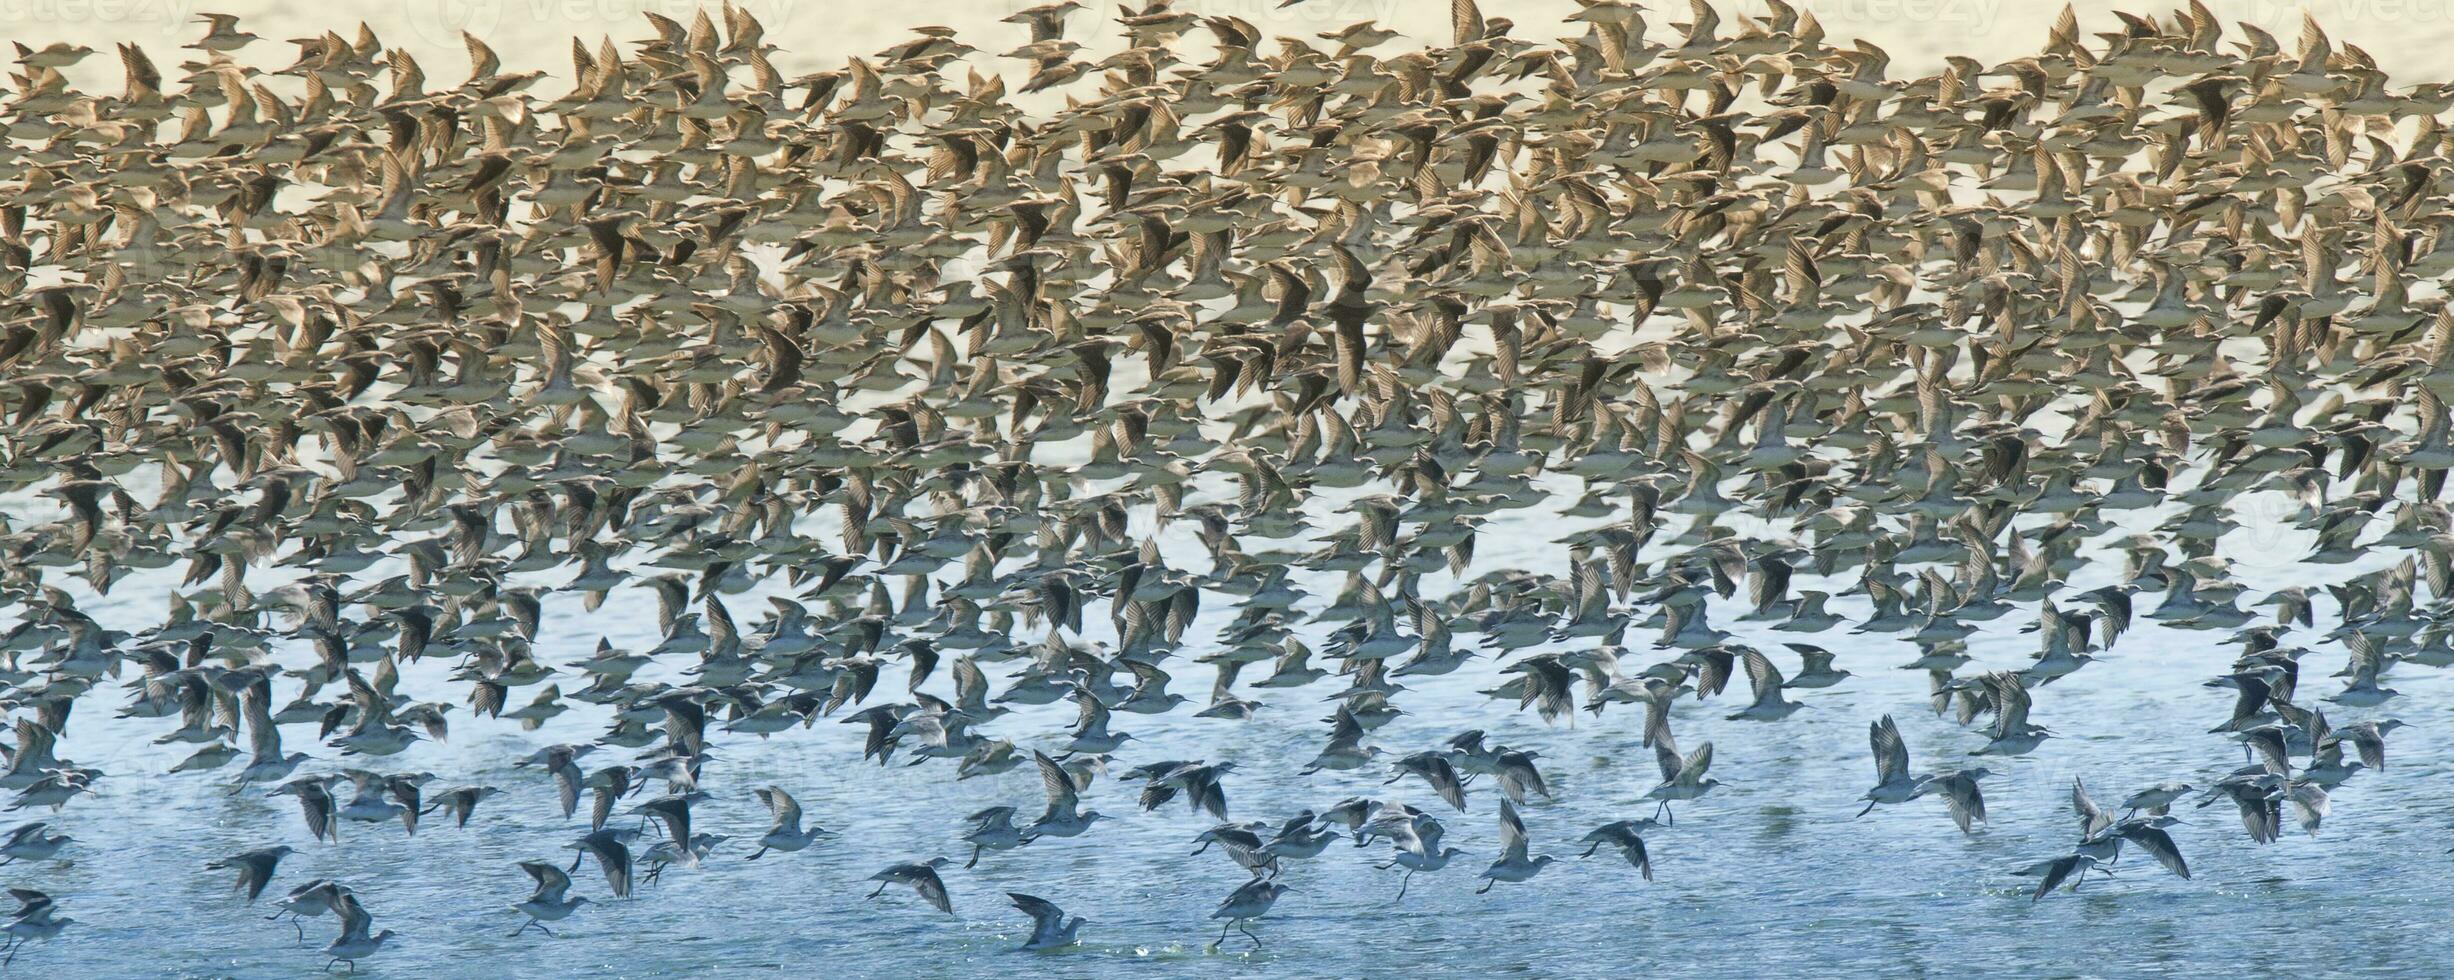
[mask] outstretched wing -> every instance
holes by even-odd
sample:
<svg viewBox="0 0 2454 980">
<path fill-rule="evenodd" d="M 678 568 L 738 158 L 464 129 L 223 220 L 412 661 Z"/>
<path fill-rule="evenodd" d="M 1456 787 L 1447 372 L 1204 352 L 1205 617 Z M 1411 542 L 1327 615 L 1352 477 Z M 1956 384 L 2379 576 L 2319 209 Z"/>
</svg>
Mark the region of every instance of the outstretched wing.
<svg viewBox="0 0 2454 980">
<path fill-rule="evenodd" d="M 2111 817 L 2095 804 L 2087 792 L 2081 779 L 2074 776 L 2071 788 L 2071 803 L 2080 821 L 2082 838 L 2093 835 L 2111 822 Z"/>
<path fill-rule="evenodd" d="M 922 897 L 941 912 L 952 914 L 952 909 L 950 896 L 942 880 L 933 868 L 925 868 L 914 883 L 916 889 Z"/>
<path fill-rule="evenodd" d="M 1784 684 L 1783 676 L 1767 655 L 1750 647 L 1743 654 L 1744 665 L 1749 678 L 1755 700 L 1758 704 L 1778 699 Z"/>
<path fill-rule="evenodd" d="M 1051 810 L 1071 811 L 1078 803 L 1077 789 L 1071 777 L 1058 762 L 1044 753 L 1034 750 L 1033 757 L 1041 777 L 1044 791 L 1049 798 Z"/>
<path fill-rule="evenodd" d="M 1879 784 L 1887 784 L 1904 777 L 1909 765 L 1909 757 L 1902 737 L 1893 718 L 1887 714 L 1877 722 L 1870 724 L 1870 743 L 1877 768 Z"/>
<path fill-rule="evenodd" d="M 2123 835 L 2129 840 L 2147 852 L 2165 868 L 2186 880 L 2191 878 L 2191 873 L 2173 838 L 2164 830 L 2150 826 L 2139 826 Z"/>
<path fill-rule="evenodd" d="M 1678 774 L 1678 781 L 1685 783 L 1697 782 L 1703 779 L 1712 764 L 1713 754 L 1713 745 L 1710 741 L 1700 744 L 1695 752 L 1687 757 Z"/>
<path fill-rule="evenodd" d="M 1500 824 L 1500 839 L 1504 860 L 1523 861 L 1527 857 L 1528 841 L 1526 830 L 1513 803 L 1504 799 L 1501 803 Z"/>
<path fill-rule="evenodd" d="M 521 861 L 518 866 L 535 881 L 538 897 L 552 901 L 559 901 L 571 884 L 571 880 L 561 868 L 551 863 L 536 861 Z"/>
<path fill-rule="evenodd" d="M 1035 928 L 1045 928 L 1055 924 L 1060 924 L 1065 914 L 1058 906 L 1042 898 L 1018 892 L 1009 892 L 1008 896 L 1014 907 L 1031 917 L 1035 923 Z"/>
<path fill-rule="evenodd" d="M 771 810 L 777 823 L 786 826 L 797 826 L 802 817 L 801 807 L 790 794 L 778 787 L 768 787 L 757 792 L 761 799 Z"/>
</svg>

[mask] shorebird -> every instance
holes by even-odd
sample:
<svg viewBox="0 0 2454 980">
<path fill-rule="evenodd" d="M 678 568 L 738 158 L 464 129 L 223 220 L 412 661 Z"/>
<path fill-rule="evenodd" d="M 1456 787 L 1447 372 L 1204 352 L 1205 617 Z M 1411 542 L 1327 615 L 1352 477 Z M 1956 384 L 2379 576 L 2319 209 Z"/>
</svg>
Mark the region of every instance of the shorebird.
<svg viewBox="0 0 2454 980">
<path fill-rule="evenodd" d="M 1008 896 L 1015 908 L 1030 916 L 1033 921 L 1032 934 L 1021 948 L 1027 951 L 1046 951 L 1075 945 L 1080 929 L 1087 921 L 1078 915 L 1068 920 L 1063 910 L 1047 900 L 1018 892 L 1009 892 Z"/>
<path fill-rule="evenodd" d="M 1784 719 L 1805 706 L 1800 703 L 1786 700 L 1781 693 L 1785 686 L 1783 676 L 1767 655 L 1749 647 L 1740 654 L 1754 694 L 1754 700 L 1748 707 L 1727 717 L 1732 720 L 1778 721 Z"/>
<path fill-rule="evenodd" d="M 440 808 L 456 827 L 465 827 L 480 802 L 499 794 L 501 790 L 492 786 L 468 786 L 453 789 L 433 797 L 421 814 L 429 814 Z"/>
<path fill-rule="evenodd" d="M 820 837 L 833 836 L 832 832 L 814 824 L 805 830 L 802 826 L 802 811 L 796 800 L 780 788 L 770 787 L 754 791 L 762 803 L 770 807 L 774 817 L 774 825 L 759 840 L 760 848 L 748 856 L 748 860 L 756 860 L 770 849 L 789 853 L 803 849 Z"/>
<path fill-rule="evenodd" d="M 1663 781 L 1647 793 L 1645 798 L 1657 800 L 1657 812 L 1653 817 L 1671 823 L 1670 802 L 1698 799 L 1719 785 L 1719 781 L 1706 775 L 1713 762 L 1713 746 L 1711 742 L 1702 743 L 1692 754 L 1682 757 L 1665 729 L 1655 744 L 1656 761 Z"/>
<path fill-rule="evenodd" d="M 350 892 L 348 888 L 330 880 L 318 878 L 302 884 L 292 889 L 279 904 L 280 909 L 267 919 L 276 921 L 284 915 L 290 916 L 303 945 L 303 919 L 320 916 L 331 910 L 339 899 Z"/>
<path fill-rule="evenodd" d="M 1400 806 L 1384 804 L 1368 823 L 1358 828 L 1358 844 L 1368 833 L 1388 838 L 1394 849 L 1391 861 L 1378 867 L 1381 871 L 1401 866 L 1407 870 L 1392 904 L 1401 901 L 1416 873 L 1438 871 L 1447 866 L 1451 859 L 1464 853 L 1461 849 L 1443 844 L 1445 829 L 1435 818 Z"/>
<path fill-rule="evenodd" d="M 2032 903 L 2040 899 L 2067 880 L 2074 892 L 2084 883 L 2086 874 L 2099 869 L 2097 859 L 2088 855 L 2075 853 L 2031 865 L 2014 871 L 2014 875 L 2041 878 L 2040 882 L 2032 894 Z"/>
<path fill-rule="evenodd" d="M 2161 783 L 2133 794 L 2123 800 L 2122 805 L 2126 813 L 2134 814 L 2143 810 L 2154 816 L 2164 815 L 2173 804 L 2196 790 L 2190 783 L 2174 781 Z"/>
<path fill-rule="evenodd" d="M 1969 753 L 1973 755 L 2023 755 L 2033 750 L 2051 735 L 2050 731 L 2026 721 L 2033 701 L 2020 675 L 2007 672 L 1994 672 L 1982 678 L 1983 688 L 1992 705 L 1996 717 L 1988 744 Z"/>
<path fill-rule="evenodd" d="M 518 866 L 534 880 L 535 889 L 530 897 L 510 907 L 530 917 L 510 938 L 516 938 L 529 928 L 534 927 L 550 936 L 554 934 L 544 923 L 564 920 L 589 900 L 586 896 L 567 897 L 566 893 L 572 884 L 571 879 L 561 868 L 547 862 L 523 861 Z"/>
<path fill-rule="evenodd" d="M 606 879 L 611 895 L 616 898 L 630 898 L 633 881 L 633 860 L 631 852 L 620 831 L 599 829 L 573 841 L 570 845 L 579 851 L 570 867 L 574 871 L 585 857 L 595 857 Z"/>
<path fill-rule="evenodd" d="M 966 868 L 976 866 L 982 854 L 990 850 L 1010 850 L 1028 843 L 1031 838 L 1022 830 L 1013 826 L 1012 819 L 1017 811 L 1012 806 L 994 806 L 975 812 L 966 818 L 972 826 L 961 836 L 963 841 L 974 844 L 973 856 L 964 864 Z"/>
<path fill-rule="evenodd" d="M 1033 755 L 1049 803 L 1042 815 L 1022 831 L 1026 839 L 1049 837 L 1060 838 L 1078 836 L 1103 817 L 1096 810 L 1080 810 L 1078 788 L 1073 777 L 1053 758 L 1035 751 Z"/>
<path fill-rule="evenodd" d="M 1588 859 L 1605 846 L 1615 847 L 1629 863 L 1638 869 L 1644 880 L 1652 881 L 1654 876 L 1651 858 L 1641 832 L 1654 826 L 1650 819 L 1616 821 L 1602 826 L 1588 833 L 1582 840 L 1590 845 L 1579 857 Z"/>
<path fill-rule="evenodd" d="M 356 961 L 375 954 L 396 934 L 392 929 L 386 929 L 370 934 L 373 918 L 352 894 L 343 891 L 334 901 L 333 910 L 341 921 L 341 932 L 323 951 L 329 959 L 325 967 L 327 972 L 334 963 L 347 964 L 349 972 L 354 974 Z"/>
<path fill-rule="evenodd" d="M 338 843 L 338 803 L 327 789 L 328 777 L 302 777 L 283 784 L 273 791 L 273 795 L 293 795 L 297 797 L 311 840 L 327 840 Z"/>
<path fill-rule="evenodd" d="M 10 888 L 7 893 L 21 904 L 3 930 L 10 937 L 0 949 L 6 956 L 0 956 L 0 968 L 8 965 L 27 942 L 35 940 L 49 941 L 78 920 L 54 915 L 55 903 L 47 893 L 25 888 Z"/>
<path fill-rule="evenodd" d="M 1530 879 L 1556 860 L 1551 855 L 1529 856 L 1529 844 L 1525 827 L 1512 801 L 1502 800 L 1500 808 L 1500 841 L 1501 855 L 1479 876 L 1485 882 L 1476 894 L 1486 893 L 1496 884 L 1502 882 L 1522 882 Z"/>
<path fill-rule="evenodd" d="M 871 876 L 868 880 L 881 882 L 867 897 L 874 899 L 890 885 L 903 884 L 911 886 L 922 899 L 941 912 L 949 914 L 953 912 L 951 898 L 937 870 L 950 862 L 950 858 L 936 857 L 920 862 L 899 863 Z"/>
<path fill-rule="evenodd" d="M 1973 834 L 1973 824 L 1986 822 L 1986 808 L 1978 782 L 1994 774 L 1983 766 L 1965 769 L 1944 771 L 1922 779 L 1914 795 L 1920 797 L 1939 794 L 1944 797 L 1948 811 L 1956 826 L 1965 834 Z"/>
<path fill-rule="evenodd" d="M 1249 923 L 1265 915 L 1289 886 L 1266 878 L 1256 878 L 1238 887 L 1212 913 L 1210 917 L 1225 920 L 1218 938 L 1209 947 L 1214 953 L 1223 942 L 1230 928 L 1242 932 L 1250 938 L 1256 950 L 1262 946 L 1261 940 L 1249 927 Z"/>
<path fill-rule="evenodd" d="M 4 840 L 0 840 L 0 867 L 20 860 L 40 861 L 52 859 L 68 844 L 76 841 L 73 836 L 63 833 L 52 833 L 47 822 L 35 821 L 12 828 Z"/>
<path fill-rule="evenodd" d="M 271 847 L 251 850 L 206 864 L 208 870 L 235 870 L 239 872 L 233 889 L 244 893 L 246 902 L 253 903 L 268 885 L 282 859 L 296 851 L 285 844 Z"/>
<path fill-rule="evenodd" d="M 1878 777 L 1877 785 L 1861 797 L 1867 804 L 1857 815 L 1863 817 L 1878 805 L 1906 802 L 1917 797 L 1928 778 L 1909 775 L 1909 754 L 1892 716 L 1887 715 L 1869 726 L 1869 737 Z"/>
</svg>

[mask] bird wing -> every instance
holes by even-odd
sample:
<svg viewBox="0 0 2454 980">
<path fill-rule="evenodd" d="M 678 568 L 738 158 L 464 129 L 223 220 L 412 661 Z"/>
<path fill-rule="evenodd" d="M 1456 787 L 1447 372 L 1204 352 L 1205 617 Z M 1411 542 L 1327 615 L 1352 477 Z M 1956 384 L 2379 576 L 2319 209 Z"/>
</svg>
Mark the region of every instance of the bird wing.
<svg viewBox="0 0 2454 980">
<path fill-rule="evenodd" d="M 1097 696 L 1086 688 L 1077 687 L 1072 695 L 1079 708 L 1076 725 L 1076 732 L 1092 731 L 1104 729 L 1110 714 L 1109 709 L 1098 700 Z"/>
<path fill-rule="evenodd" d="M 340 893 L 333 905 L 342 925 L 342 939 L 358 938 L 363 939 L 368 935 L 372 920 L 371 916 L 351 893 Z"/>
<path fill-rule="evenodd" d="M 777 787 L 770 787 L 759 792 L 760 797 L 770 808 L 773 813 L 776 823 L 782 826 L 797 827 L 802 818 L 802 809 L 795 799 L 787 792 Z"/>
<path fill-rule="evenodd" d="M 1347 706 L 1342 705 L 1334 712 L 1332 724 L 1331 743 L 1336 744 L 1358 744 L 1365 733 L 1358 719 Z"/>
<path fill-rule="evenodd" d="M 2233 678 L 2238 689 L 2238 694 L 2233 710 L 2233 719 L 2237 721 L 2255 717 L 2263 708 L 2269 699 L 2271 688 L 2264 680 L 2249 674 L 2236 674 Z"/>
<path fill-rule="evenodd" d="M 1452 0 L 1451 10 L 1453 45 L 1461 46 L 1482 40 L 1486 32 L 1486 21 L 1473 0 Z"/>
<path fill-rule="evenodd" d="M 2064 882 L 2081 867 L 2082 858 L 2076 855 L 2055 859 L 2046 867 L 2041 882 L 2032 895 L 2032 903 L 2040 899 Z"/>
<path fill-rule="evenodd" d="M 957 693 L 956 702 L 963 705 L 974 705 L 985 702 L 989 684 L 984 672 L 970 656 L 957 657 L 951 666 L 951 672 Z"/>
<path fill-rule="evenodd" d="M 631 856 L 627 847 L 619 842 L 609 840 L 603 845 L 598 857 L 610 890 L 616 898 L 627 897 L 631 894 L 633 870 Z"/>
<path fill-rule="evenodd" d="M 2151 826 L 2139 826 L 2123 834 L 2128 840 L 2145 850 L 2164 867 L 2185 880 L 2191 879 L 2191 873 L 2173 838 L 2164 830 Z"/>
<path fill-rule="evenodd" d="M 1044 791 L 1048 797 L 1051 812 L 1071 813 L 1078 804 L 1078 792 L 1070 775 L 1055 760 L 1044 753 L 1034 750 L 1033 757 L 1041 777 Z"/>
<path fill-rule="evenodd" d="M 2081 779 L 2074 776 L 2070 792 L 2071 805 L 2079 818 L 2083 838 L 2094 834 L 2110 821 L 2110 817 L 2094 802 L 2087 792 Z"/>
<path fill-rule="evenodd" d="M 2289 787 L 2287 798 L 2294 810 L 2296 818 L 2306 832 L 2314 835 L 2323 819 L 2331 812 L 2330 798 L 2323 788 L 2314 783 L 2303 781 L 2295 781 Z"/>
<path fill-rule="evenodd" d="M 1985 810 L 1982 795 L 1977 780 L 1958 773 L 1942 781 L 1942 789 L 1949 813 L 1957 826 L 1965 833 L 1972 832 L 1973 823 L 1985 820 Z"/>
<path fill-rule="evenodd" d="M 1837 655 L 1828 649 L 1806 644 L 1786 643 L 1786 647 L 1800 655 L 1805 671 L 1810 672 L 1829 671 Z"/>
<path fill-rule="evenodd" d="M 1172 678 L 1169 674 L 1154 665 L 1130 659 L 1123 659 L 1124 666 L 1138 679 L 1132 695 L 1156 694 L 1163 691 Z"/>
<path fill-rule="evenodd" d="M 299 797 L 303 816 L 312 837 L 318 839 L 332 836 L 332 802 L 329 795 L 319 792 L 312 795 L 302 792 Z"/>
<path fill-rule="evenodd" d="M 1503 799 L 1501 803 L 1500 822 L 1500 840 L 1504 860 L 1522 861 L 1526 859 L 1528 848 L 1527 832 L 1513 803 Z"/>
<path fill-rule="evenodd" d="M 1726 686 L 1731 674 L 1733 659 L 1727 649 L 1715 647 L 1699 651 L 1705 661 L 1699 673 L 1696 689 L 1699 699 L 1710 694 L 1718 694 Z M 1674 612 L 1680 607 L 1670 607 Z"/>
<path fill-rule="evenodd" d="M 924 867 L 914 882 L 914 886 L 920 895 L 930 904 L 942 912 L 952 914 L 952 909 L 950 896 L 944 883 L 934 868 Z"/>
<path fill-rule="evenodd" d="M 2360 759 L 2364 765 L 2373 770 L 2383 770 L 2385 766 L 2385 742 L 2382 734 L 2374 725 L 2365 725 L 2349 730 L 2349 734 L 2355 745 Z"/>
<path fill-rule="evenodd" d="M 1426 766 L 1424 775 L 1441 798 L 1461 811 L 1465 809 L 1464 784 L 1454 767 L 1446 757 L 1433 755 Z"/>
<path fill-rule="evenodd" d="M 972 831 L 976 833 L 1010 821 L 1016 811 L 1014 807 L 1001 805 L 985 808 L 972 814 L 967 819 L 973 823 Z"/>
<path fill-rule="evenodd" d="M 575 810 L 581 788 L 582 774 L 575 764 L 567 763 L 556 768 L 552 772 L 563 813 L 567 817 Z"/>
<path fill-rule="evenodd" d="M 1888 714 L 1870 725 L 1870 743 L 1877 768 L 1879 784 L 1887 784 L 1904 776 L 1909 765 L 1909 757 L 1901 735 L 1893 718 Z"/>
<path fill-rule="evenodd" d="M 1758 650 L 1750 648 L 1743 653 L 1744 664 L 1754 693 L 1756 703 L 1761 704 L 1779 701 L 1784 679 L 1768 656 Z"/>
<path fill-rule="evenodd" d="M 687 797 L 669 796 L 652 802 L 647 807 L 649 813 L 665 825 L 668 835 L 684 855 L 688 855 L 691 838 L 689 806 Z"/>
<path fill-rule="evenodd" d="M 1384 810 L 1375 816 L 1365 827 L 1365 831 L 1388 837 L 1397 849 L 1418 854 L 1426 854 L 1425 842 L 1416 831 L 1413 818 L 1401 810 Z"/>
<path fill-rule="evenodd" d="M 536 899 L 559 903 L 571 884 L 571 880 L 561 868 L 552 863 L 537 861 L 521 861 L 518 866 L 534 880 L 536 885 Z"/>
<path fill-rule="evenodd" d="M 1686 758 L 1677 775 L 1677 781 L 1684 783 L 1692 783 L 1700 781 L 1707 773 L 1712 763 L 1713 755 L 1713 744 L 1708 741 L 1701 744 L 1695 751 Z"/>
<path fill-rule="evenodd" d="M 1060 925 L 1064 917 L 1064 911 L 1053 903 L 1039 897 L 1017 892 L 1009 892 L 1008 896 L 1014 907 L 1034 919 L 1034 933 Z"/>
<path fill-rule="evenodd" d="M 2026 728 L 2032 699 L 2017 675 L 2003 672 L 1988 675 L 1988 685 L 1995 701 L 1997 716 L 1995 732 L 1998 738 L 2022 733 Z"/>
<path fill-rule="evenodd" d="M 1665 784 L 1675 782 L 1679 776 L 1685 762 L 1671 741 L 1666 737 L 1656 741 L 1655 750 L 1657 765 L 1662 775 L 1662 780 Z"/>
</svg>

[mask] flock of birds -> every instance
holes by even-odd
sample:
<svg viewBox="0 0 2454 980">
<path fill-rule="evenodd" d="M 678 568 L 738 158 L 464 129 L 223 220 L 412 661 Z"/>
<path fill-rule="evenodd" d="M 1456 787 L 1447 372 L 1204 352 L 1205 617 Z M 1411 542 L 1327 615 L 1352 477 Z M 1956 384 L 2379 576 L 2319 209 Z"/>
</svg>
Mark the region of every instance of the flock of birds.
<svg viewBox="0 0 2454 980">
<path fill-rule="evenodd" d="M 2068 10 L 2035 56 L 1896 79 L 1877 46 L 1837 43 L 1790 5 L 1726 23 L 1702 0 L 1665 31 L 1636 3 L 1584 0 L 1551 43 L 1456 0 L 1449 43 L 1411 48 L 1371 22 L 1307 38 L 1155 2 L 1107 20 L 1071 1 L 1022 10 L 995 41 L 935 28 L 839 69 L 788 78 L 747 12 L 651 21 L 642 43 L 573 44 L 571 88 L 551 96 L 472 36 L 468 76 L 441 82 L 366 31 L 301 38 L 286 68 L 250 65 L 271 42 L 216 14 L 173 72 L 126 44 L 121 91 L 79 92 L 64 74 L 93 51 L 20 45 L 0 119 L 0 491 L 46 503 L 0 519 L 8 810 L 75 807 L 107 774 L 60 756 L 75 705 L 95 694 L 188 754 L 164 776 L 295 798 L 307 847 L 339 847 L 345 822 L 482 821 L 497 790 L 411 769 L 423 743 L 505 726 L 573 733 L 519 763 L 557 790 L 573 862 L 540 843 L 519 936 L 581 912 L 571 873 L 592 860 L 611 902 L 667 871 L 721 860 L 693 808 L 730 787 L 703 763 L 728 738 L 860 737 L 864 758 L 975 779 L 982 802 L 1013 799 L 999 773 L 1036 774 L 1045 803 L 985 805 L 942 839 L 966 868 L 1099 830 L 1089 801 L 1112 769 L 1150 811 L 1180 799 L 1210 825 L 1192 841 L 1251 872 L 1214 914 L 1246 935 L 1334 841 L 1376 846 L 1404 890 L 1462 855 L 1443 822 L 1498 798 L 1484 891 L 1546 870 L 1525 819 L 1551 797 L 1537 756 L 1468 730 L 1435 747 L 1379 744 L 1409 685 L 1454 672 L 1483 679 L 1497 709 L 1642 734 L 1660 781 L 1602 788 L 1631 809 L 1582 841 L 1652 878 L 1648 834 L 1715 790 L 1713 728 L 1782 721 L 1853 674 L 1814 634 L 1900 644 L 1987 763 L 2051 748 L 2054 690 L 2148 617 L 2233 648 L 2205 786 L 2169 781 L 2102 806 L 2074 783 L 2072 846 L 2019 872 L 2075 889 L 2131 846 L 2187 879 L 2173 808 L 2228 803 L 2257 842 L 2321 823 L 2334 786 L 2386 767 L 2390 669 L 2453 665 L 2454 517 L 2440 501 L 2453 460 L 2454 316 L 2437 284 L 2454 266 L 2448 84 L 2394 88 L 2365 53 L 2308 25 L 2294 46 L 2191 5 L 2084 35 Z M 1229 820 L 1236 762 L 1139 756 L 1130 720 L 1182 710 L 1225 727 L 1328 698 L 1318 770 L 1389 776 L 1392 789 L 1272 820 Z M 295 921 L 337 919 L 327 968 L 379 954 L 378 888 L 281 878 L 283 828 L 261 827 L 267 845 L 209 865 Z M 2400 555 L 2333 584 L 2250 595 L 2216 551 L 2252 499 L 2316 537 L 2310 567 Z M 1982 766 L 1916 767 L 1891 716 L 1871 722 L 1872 808 L 1937 799 L 1962 833 L 1986 820 Z M 655 599 L 662 642 L 639 650 L 544 625 L 546 604 L 608 600 Z M 78 605 L 149 569 L 182 577 L 158 626 L 107 629 Z M 744 860 L 778 860 L 833 840 L 785 786 L 754 789 L 774 817 Z M 1475 562 L 1479 533 L 1551 528 L 1567 575 Z M 1973 669 L 1967 637 L 2001 616 L 2034 617 L 2032 663 Z M 10 832 L 0 853 L 30 875 L 91 845 L 43 821 Z M 950 858 L 921 853 L 872 877 L 951 914 Z M 8 951 L 73 924 L 43 892 L 20 888 Z M 1074 944 L 1084 920 L 1019 892 L 1033 950 Z M 2349 652 L 2340 692 L 2303 696 L 2316 647 Z M 1019 706 L 1074 705 L 1070 731 L 1000 725 Z M 1716 617 L 1798 637 L 1767 651 L 1713 626 Z M 1171 671 L 1213 670 L 1206 700 L 1171 691 Z M 2152 532 L 2116 533 L 2123 514 L 2163 514 Z M 783 587 L 751 620 L 742 593 Z"/>
</svg>

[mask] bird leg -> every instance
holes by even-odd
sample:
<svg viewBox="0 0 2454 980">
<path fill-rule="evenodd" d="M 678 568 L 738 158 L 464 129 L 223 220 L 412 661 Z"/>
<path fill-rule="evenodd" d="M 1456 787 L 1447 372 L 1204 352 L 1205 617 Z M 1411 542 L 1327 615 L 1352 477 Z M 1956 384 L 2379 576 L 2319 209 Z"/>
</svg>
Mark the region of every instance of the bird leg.
<svg viewBox="0 0 2454 980">
<path fill-rule="evenodd" d="M 982 845 L 975 845 L 975 849 L 974 853 L 964 866 L 967 869 L 974 867 L 977 863 L 985 849 Z"/>
<path fill-rule="evenodd" d="M 517 930 L 507 938 L 518 938 L 533 925 L 537 925 L 536 920 L 532 919 L 525 923 Z"/>
<path fill-rule="evenodd" d="M 1234 926 L 1234 920 L 1228 920 L 1222 927 L 1218 940 L 1211 945 L 1214 951 L 1221 942 L 1222 944 L 1227 932 Z"/>
<path fill-rule="evenodd" d="M 745 859 L 747 860 L 757 860 L 769 849 L 763 846 Z"/>
<path fill-rule="evenodd" d="M 1401 888 L 1397 896 L 1393 899 L 1392 904 L 1395 904 L 1401 901 L 1411 880 L 1414 870 L 1409 870 L 1407 874 L 1401 879 Z"/>
<path fill-rule="evenodd" d="M 1483 885 L 1477 889 L 1476 894 L 1480 895 L 1488 892 L 1497 884 L 1497 879 L 1487 879 Z"/>
<path fill-rule="evenodd" d="M 891 882 L 883 882 L 866 897 L 873 899 L 879 896 Z"/>
<path fill-rule="evenodd" d="M 1862 810 L 1856 816 L 1861 818 L 1871 812 L 1877 804 L 1870 799 Z"/>
<path fill-rule="evenodd" d="M 1242 932 L 1252 940 L 1254 948 L 1257 949 L 1261 947 L 1262 943 L 1258 936 L 1254 933 L 1244 924 L 1242 920 L 1236 920 L 1237 930 Z"/>
</svg>

